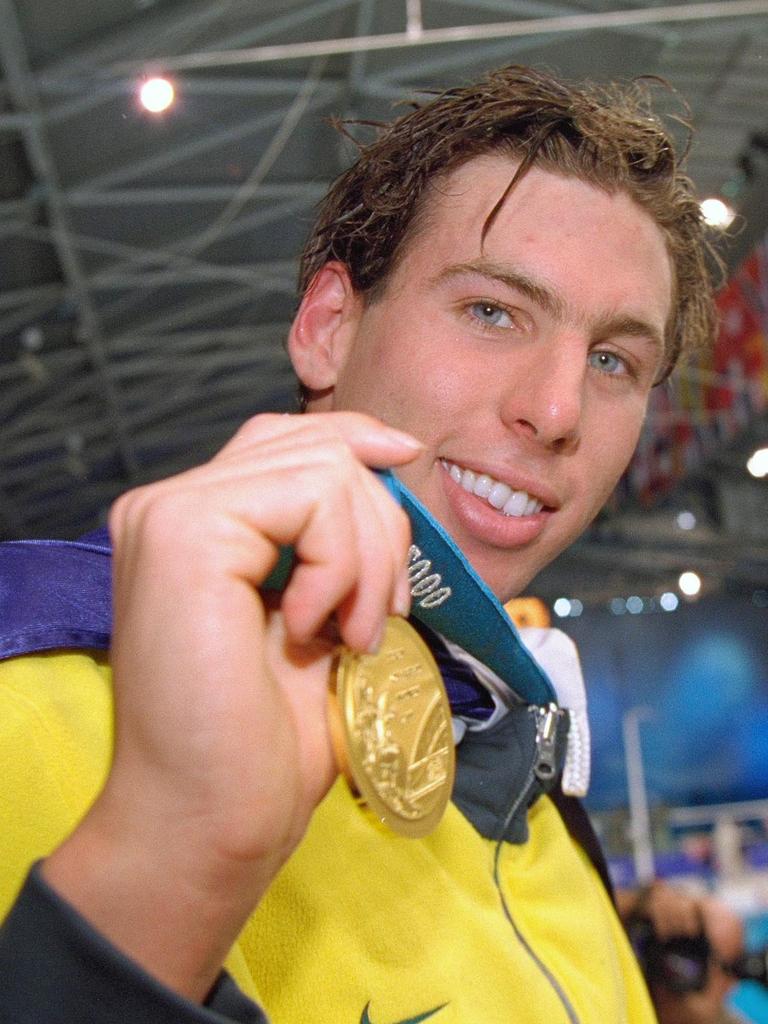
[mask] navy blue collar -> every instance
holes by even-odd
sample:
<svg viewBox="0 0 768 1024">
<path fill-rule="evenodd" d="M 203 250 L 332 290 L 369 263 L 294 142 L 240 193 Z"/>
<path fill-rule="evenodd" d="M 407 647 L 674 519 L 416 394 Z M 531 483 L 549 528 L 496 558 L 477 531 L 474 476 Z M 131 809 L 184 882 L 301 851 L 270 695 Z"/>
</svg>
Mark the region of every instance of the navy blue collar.
<svg viewBox="0 0 768 1024">
<path fill-rule="evenodd" d="M 107 649 L 110 645 L 112 622 L 111 593 L 111 551 L 107 530 L 102 530 L 76 541 L 46 540 L 13 541 L 0 544 L 0 658 L 64 647 L 76 648 Z"/>
</svg>

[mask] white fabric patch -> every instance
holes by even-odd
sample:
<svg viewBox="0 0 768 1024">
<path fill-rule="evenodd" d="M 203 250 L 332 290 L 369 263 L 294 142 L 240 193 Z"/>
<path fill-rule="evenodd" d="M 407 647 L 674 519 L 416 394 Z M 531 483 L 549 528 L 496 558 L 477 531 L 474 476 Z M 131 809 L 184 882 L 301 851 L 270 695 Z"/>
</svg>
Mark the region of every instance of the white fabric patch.
<svg viewBox="0 0 768 1024">
<path fill-rule="evenodd" d="M 569 795 L 583 797 L 588 793 L 591 768 L 591 750 L 586 693 L 578 651 L 573 640 L 560 630 L 554 628 L 524 627 L 519 629 L 521 639 L 534 658 L 549 676 L 557 695 L 559 705 L 568 709 L 570 714 L 570 724 L 562 783 L 563 792 Z"/>
</svg>

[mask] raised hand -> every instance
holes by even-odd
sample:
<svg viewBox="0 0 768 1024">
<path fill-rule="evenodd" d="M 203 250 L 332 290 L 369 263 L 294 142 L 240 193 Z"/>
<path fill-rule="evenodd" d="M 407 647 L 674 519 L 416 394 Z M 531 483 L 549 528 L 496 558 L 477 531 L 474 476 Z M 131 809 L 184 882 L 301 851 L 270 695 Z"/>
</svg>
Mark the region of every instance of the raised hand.
<svg viewBox="0 0 768 1024">
<path fill-rule="evenodd" d="M 418 456 L 419 442 L 367 417 L 347 412 L 300 416 L 262 415 L 249 422 L 211 462 L 176 477 L 129 492 L 116 503 L 109 522 L 115 550 L 115 628 L 112 653 L 115 694 L 116 741 L 113 768 L 104 790 L 79 828 L 46 862 L 44 874 L 99 930 L 163 981 L 194 999 L 205 996 L 242 924 L 304 832 L 311 813 L 336 776 L 326 717 L 328 676 L 333 641 L 325 627 L 331 616 L 343 642 L 360 652 L 377 647 L 387 613 L 406 613 L 410 597 L 405 569 L 409 532 L 406 517 L 367 467 L 397 466 Z M 267 598 L 258 589 L 275 563 L 280 545 L 293 545 L 298 562 L 281 600 Z"/>
</svg>

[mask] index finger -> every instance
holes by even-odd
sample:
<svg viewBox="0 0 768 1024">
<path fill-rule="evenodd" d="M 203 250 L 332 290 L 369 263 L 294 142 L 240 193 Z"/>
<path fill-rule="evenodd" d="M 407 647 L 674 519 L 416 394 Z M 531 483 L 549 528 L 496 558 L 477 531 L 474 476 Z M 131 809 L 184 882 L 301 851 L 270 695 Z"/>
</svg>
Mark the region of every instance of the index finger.
<svg viewBox="0 0 768 1024">
<path fill-rule="evenodd" d="M 316 442 L 324 436 L 344 440 L 360 461 L 374 468 L 382 468 L 410 461 L 424 449 L 423 444 L 411 434 L 392 427 L 366 414 L 347 411 L 340 412 L 289 414 L 261 414 L 247 421 L 221 451 L 217 458 L 236 453 L 240 454 L 247 448 L 284 439 L 288 442 L 300 441 L 303 434 Z"/>
</svg>

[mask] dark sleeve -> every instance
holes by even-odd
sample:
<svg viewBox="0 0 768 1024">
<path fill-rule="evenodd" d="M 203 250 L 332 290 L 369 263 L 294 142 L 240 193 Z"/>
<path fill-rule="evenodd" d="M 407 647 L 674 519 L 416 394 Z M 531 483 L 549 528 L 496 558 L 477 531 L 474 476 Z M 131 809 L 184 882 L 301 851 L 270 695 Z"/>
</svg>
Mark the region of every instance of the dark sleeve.
<svg viewBox="0 0 768 1024">
<path fill-rule="evenodd" d="M 160 983 L 114 947 L 42 879 L 39 864 L 33 867 L 17 900 L 0 929 L 0 1024 L 143 1024 L 269 1024 L 261 1009 L 242 994 L 227 973 L 222 973 L 203 1006 L 189 1002 Z"/>
</svg>

